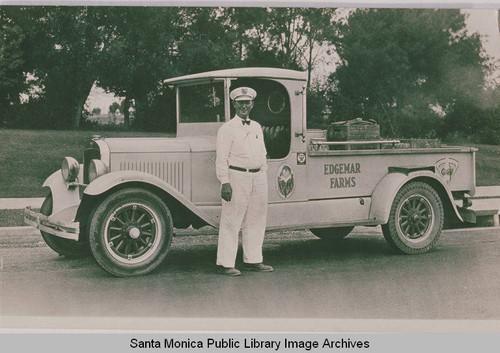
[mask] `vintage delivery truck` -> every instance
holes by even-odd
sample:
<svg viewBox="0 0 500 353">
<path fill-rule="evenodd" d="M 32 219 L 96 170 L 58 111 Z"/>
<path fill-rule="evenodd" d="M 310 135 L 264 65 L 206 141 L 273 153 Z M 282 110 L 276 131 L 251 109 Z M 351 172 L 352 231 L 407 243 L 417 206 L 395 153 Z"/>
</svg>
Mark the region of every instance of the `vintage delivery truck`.
<svg viewBox="0 0 500 353">
<path fill-rule="evenodd" d="M 383 234 L 390 246 L 403 253 L 416 254 L 428 251 L 435 245 L 445 224 L 462 220 L 460 209 L 467 206 L 466 196 L 475 193 L 475 149 L 460 147 L 438 147 L 412 148 L 396 141 L 378 138 L 338 141 L 327 139 L 325 131 L 307 129 L 306 91 L 307 75 L 298 71 L 264 68 L 241 68 L 200 73 L 166 80 L 164 84 L 175 90 L 177 128 L 176 137 L 148 138 L 93 138 L 88 149 L 84 150 L 82 163 L 69 156 L 63 160 L 61 170 L 54 172 L 43 185 L 51 190 L 39 213 L 25 209 L 25 222 L 38 228 L 47 244 L 58 253 L 67 256 L 78 256 L 90 251 L 102 268 L 117 276 L 143 275 L 155 269 L 166 257 L 176 228 L 211 226 L 218 227 L 221 208 L 220 185 L 215 172 L 216 135 L 219 127 L 235 115 L 229 97 L 230 90 L 240 86 L 252 86 L 258 93 L 251 116 L 262 125 L 268 156 L 268 186 L 269 197 L 267 230 L 309 229 L 317 236 L 326 240 L 342 239 L 356 226 L 382 226 Z"/>
</svg>

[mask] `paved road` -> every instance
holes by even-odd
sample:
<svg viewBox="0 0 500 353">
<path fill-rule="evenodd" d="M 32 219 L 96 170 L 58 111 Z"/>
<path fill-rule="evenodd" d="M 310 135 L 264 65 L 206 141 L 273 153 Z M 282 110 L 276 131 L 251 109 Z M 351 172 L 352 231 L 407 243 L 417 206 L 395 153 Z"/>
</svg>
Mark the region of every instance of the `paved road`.
<svg viewBox="0 0 500 353">
<path fill-rule="evenodd" d="M 415 256 L 397 255 L 388 247 L 380 233 L 357 228 L 355 232 L 338 245 L 328 245 L 305 231 L 300 231 L 269 234 L 265 243 L 265 259 L 276 268 L 274 273 L 245 273 L 240 277 L 226 277 L 215 274 L 213 264 L 216 247 L 215 235 L 175 237 L 168 260 L 155 273 L 137 278 L 114 278 L 99 268 L 91 258 L 79 259 L 68 259 L 58 256 L 42 243 L 21 241 L 2 243 L 0 239 L 1 277 L 0 287 L 1 299 L 0 316 L 52 316 L 166 318 L 308 318 L 347 319 L 500 319 L 500 229 L 489 229 L 445 232 L 436 248 L 429 253 Z"/>
</svg>

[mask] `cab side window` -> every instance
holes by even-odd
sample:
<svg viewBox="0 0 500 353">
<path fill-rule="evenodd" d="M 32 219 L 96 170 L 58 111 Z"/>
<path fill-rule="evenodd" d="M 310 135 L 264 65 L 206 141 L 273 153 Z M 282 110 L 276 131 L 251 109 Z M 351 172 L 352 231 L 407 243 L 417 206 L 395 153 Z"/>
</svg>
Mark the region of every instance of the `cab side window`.
<svg viewBox="0 0 500 353">
<path fill-rule="evenodd" d="M 187 86 L 180 86 L 180 123 L 192 123 L 215 122 L 224 122 L 224 86 L 222 82 L 218 82 L 214 83 L 210 83 Z"/>
<path fill-rule="evenodd" d="M 243 86 L 250 87 L 256 90 L 257 96 L 254 102 L 254 107 L 250 115 L 251 119 L 255 120 L 262 126 L 265 143 L 268 154 L 268 159 L 278 159 L 286 157 L 289 153 L 291 140 L 290 127 L 291 116 L 290 115 L 290 100 L 286 90 L 280 83 L 270 80 L 246 78 L 233 81 L 230 90 Z M 234 108 L 231 104 L 231 117 L 234 117 Z"/>
</svg>

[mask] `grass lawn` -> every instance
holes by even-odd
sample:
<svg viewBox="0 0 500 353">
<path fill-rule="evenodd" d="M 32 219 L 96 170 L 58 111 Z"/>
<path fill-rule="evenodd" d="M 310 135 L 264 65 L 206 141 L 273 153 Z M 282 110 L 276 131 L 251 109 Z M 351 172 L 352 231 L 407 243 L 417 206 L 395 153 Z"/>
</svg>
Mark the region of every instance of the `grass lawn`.
<svg viewBox="0 0 500 353">
<path fill-rule="evenodd" d="M 487 186 L 500 185 L 500 146 L 492 145 L 484 145 L 466 144 L 469 146 L 478 148 L 478 152 L 476 154 L 476 184 L 479 186 Z"/>
<path fill-rule="evenodd" d="M 60 168 L 62 160 L 65 156 L 71 156 L 75 158 L 81 163 L 83 159 L 83 153 L 93 135 L 98 134 L 108 137 L 153 136 L 168 136 L 164 133 L 122 132 L 75 131 L 33 130 L 18 130 L 0 129 L 0 198 L 17 197 L 44 197 L 48 192 L 40 187 L 45 179 Z"/>
<path fill-rule="evenodd" d="M 93 134 L 100 134 L 109 137 L 144 136 L 168 136 L 164 133 L 122 132 L 104 132 L 92 131 L 14 130 L 0 129 L 0 198 L 13 197 L 45 197 L 48 192 L 40 187 L 47 177 L 60 168 L 63 157 L 71 156 L 82 162 L 84 151 Z M 479 148 L 476 156 L 477 168 L 477 186 L 500 185 L 500 146 L 463 144 Z M 458 145 L 455 142 L 449 145 Z"/>
</svg>

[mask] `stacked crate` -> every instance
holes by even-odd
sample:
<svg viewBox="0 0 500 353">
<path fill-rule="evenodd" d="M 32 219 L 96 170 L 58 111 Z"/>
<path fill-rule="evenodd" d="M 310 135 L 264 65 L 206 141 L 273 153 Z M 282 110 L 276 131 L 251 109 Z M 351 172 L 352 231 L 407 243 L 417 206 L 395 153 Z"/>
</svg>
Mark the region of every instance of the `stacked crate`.
<svg viewBox="0 0 500 353">
<path fill-rule="evenodd" d="M 376 140 L 380 140 L 380 126 L 375 121 L 371 120 L 366 121 L 360 118 L 346 121 L 335 122 L 330 125 L 327 130 L 327 141 L 353 141 Z M 378 147 L 378 144 L 369 144 L 367 145 L 347 145 L 329 146 L 333 149 L 374 149 Z"/>
</svg>

